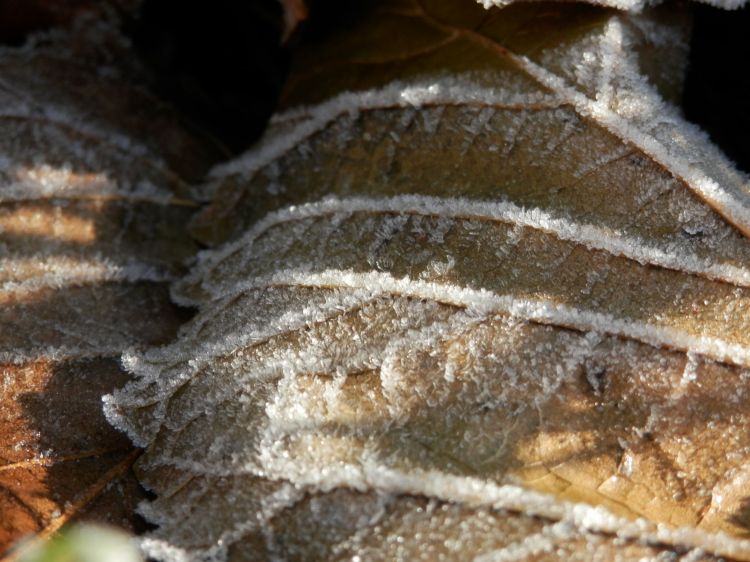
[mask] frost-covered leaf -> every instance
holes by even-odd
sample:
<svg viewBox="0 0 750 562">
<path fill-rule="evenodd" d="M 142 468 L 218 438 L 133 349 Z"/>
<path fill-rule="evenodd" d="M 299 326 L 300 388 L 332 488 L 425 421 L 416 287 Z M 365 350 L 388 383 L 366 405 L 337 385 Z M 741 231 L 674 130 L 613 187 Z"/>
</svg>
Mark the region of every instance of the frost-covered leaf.
<svg viewBox="0 0 750 562">
<path fill-rule="evenodd" d="M 658 2 L 646 2 L 643 0 L 588 0 L 593 4 L 597 4 L 608 7 L 639 12 L 647 6 L 656 4 Z M 741 7 L 745 4 L 745 0 L 699 0 L 716 7 L 729 10 L 733 10 Z M 487 8 L 494 7 L 506 7 L 515 0 L 477 0 L 477 2 Z"/>
<path fill-rule="evenodd" d="M 159 496 L 142 510 L 159 527 L 145 543 L 148 553 L 163 560 L 353 559 L 548 559 L 750 558 L 748 514 L 750 445 L 750 315 L 750 203 L 747 181 L 668 100 L 678 99 L 687 25 L 685 14 L 673 6 L 633 16 L 581 5 L 525 4 L 485 12 L 473 2 L 380 2 L 368 17 L 324 43 L 305 48 L 285 95 L 285 108 L 257 149 L 215 170 L 204 192 L 215 200 L 192 224 L 198 238 L 219 247 L 203 254 L 194 270 L 174 287 L 173 297 L 200 309 L 172 344 L 123 358 L 138 378 L 107 400 L 107 416 L 147 450 L 138 465 L 140 479 Z"/>
<path fill-rule="evenodd" d="M 75 30 L 38 37 L 22 49 L 0 49 L 0 405 L 0 553 L 26 534 L 48 537 L 65 522 L 81 516 L 132 528 L 136 503 L 144 497 L 130 469 L 139 452 L 103 418 L 100 398 L 129 379 L 117 361 L 123 350 L 135 345 L 156 345 L 172 338 L 182 317 L 169 299 L 166 283 L 183 273 L 183 261 L 197 250 L 183 228 L 194 208 L 188 183 L 198 178 L 219 153 L 216 147 L 188 129 L 179 118 L 137 85 L 138 73 L 124 40 L 106 26 L 87 22 Z"/>
</svg>

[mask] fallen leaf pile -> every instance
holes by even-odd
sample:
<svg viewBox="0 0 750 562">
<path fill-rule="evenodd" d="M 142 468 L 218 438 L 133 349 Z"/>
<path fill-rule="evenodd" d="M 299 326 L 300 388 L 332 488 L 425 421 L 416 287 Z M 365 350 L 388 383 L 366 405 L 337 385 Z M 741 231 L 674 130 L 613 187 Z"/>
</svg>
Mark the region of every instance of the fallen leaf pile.
<svg viewBox="0 0 750 562">
<path fill-rule="evenodd" d="M 207 181 L 185 185 L 211 157 L 210 146 L 154 109 L 139 118 L 121 105 L 82 107 L 79 95 L 54 94 L 39 123 L 20 119 L 49 161 L 30 163 L 25 140 L 9 158 L 2 234 L 14 236 L 6 254 L 7 330 L 2 336 L 11 394 L 9 435 L 26 435 L 27 445 L 5 452 L 9 468 L 50 491 L 51 467 L 92 458 L 105 476 L 94 476 L 91 491 L 125 471 L 137 454 L 119 438 L 85 439 L 57 424 L 82 412 L 72 401 L 116 387 L 126 378 L 114 358 L 118 349 L 131 380 L 105 398 L 106 418 L 145 451 L 134 464 L 138 480 L 156 496 L 138 509 L 156 528 L 141 540 L 145 554 L 162 561 L 351 560 L 750 560 L 750 240 L 749 182 L 678 110 L 690 23 L 686 9 L 672 4 L 633 13 L 580 4 L 519 3 L 490 9 L 465 1 L 386 0 L 355 23 L 301 49 L 277 114 L 257 148 L 212 170 Z M 48 492 L 29 498 L 30 485 L 5 485 L 18 513 L 43 528 L 52 505 L 68 514 Z M 164 283 L 175 278 L 170 298 L 199 311 L 172 336 L 181 319 L 164 292 Z M 17 70 L 8 91 L 48 92 Z M 102 442 L 117 443 L 112 464 L 100 463 Z M 208 245 L 185 276 L 179 269 L 200 244 Z M 112 147 L 92 135 L 105 122 Z M 29 416 L 31 406 L 60 416 Z M 192 199 L 212 201 L 196 214 Z M 60 404 L 47 404 L 53 382 Z M 189 219 L 193 242 L 179 227 Z"/>
</svg>

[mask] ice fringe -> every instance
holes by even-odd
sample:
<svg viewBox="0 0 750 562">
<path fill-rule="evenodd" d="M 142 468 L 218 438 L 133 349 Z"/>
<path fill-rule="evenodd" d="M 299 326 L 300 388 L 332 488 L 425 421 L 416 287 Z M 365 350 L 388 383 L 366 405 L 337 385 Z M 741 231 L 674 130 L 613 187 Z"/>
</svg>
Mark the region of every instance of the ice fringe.
<svg viewBox="0 0 750 562">
<path fill-rule="evenodd" d="M 590 532 L 612 535 L 619 540 L 654 546 L 676 546 L 689 550 L 697 549 L 706 554 L 747 559 L 750 552 L 750 540 L 734 538 L 722 533 L 713 533 L 690 528 L 675 528 L 652 523 L 644 519 L 629 520 L 612 513 L 605 508 L 558 500 L 553 496 L 512 485 L 499 485 L 489 481 L 472 477 L 447 475 L 436 471 L 417 470 L 406 473 L 366 463 L 362 468 L 362 485 L 350 486 L 343 482 L 325 484 L 321 483 L 293 482 L 298 492 L 327 492 L 342 487 L 352 487 L 361 491 L 376 490 L 381 494 L 405 495 L 417 495 L 472 507 L 505 510 L 531 517 L 540 517 L 551 521 L 542 533 L 555 536 L 558 531 L 565 536 L 565 528 L 583 533 Z M 158 559 L 174 562 L 214 562 L 226 560 L 226 551 L 233 542 L 241 538 L 243 529 L 261 522 L 255 522 L 225 533 L 217 543 L 204 549 L 187 549 L 176 547 L 163 539 L 145 537 L 141 543 L 143 552 Z M 536 545 L 526 544 L 526 554 L 534 553 Z M 282 511 L 284 507 L 295 505 L 293 501 L 272 512 Z M 491 551 L 485 554 L 487 560 L 494 560 Z"/>
<path fill-rule="evenodd" d="M 498 294 L 485 289 L 473 289 L 447 284 L 430 282 L 405 278 L 397 279 L 387 273 L 375 272 L 360 273 L 347 270 L 330 269 L 315 273 L 307 271 L 287 270 L 268 276 L 240 282 L 221 295 L 223 297 L 255 288 L 286 285 L 308 287 L 367 289 L 377 293 L 396 294 L 430 300 L 473 309 L 482 314 L 501 312 L 539 323 L 555 325 L 583 331 L 592 331 L 621 336 L 661 348 L 669 348 L 703 355 L 718 361 L 731 363 L 740 366 L 750 366 L 750 348 L 717 338 L 692 335 L 677 329 L 656 326 L 646 323 L 620 319 L 611 315 L 583 310 L 546 300 L 533 300 Z"/>
<path fill-rule="evenodd" d="M 363 477 L 367 484 L 367 488 L 395 494 L 414 494 L 473 507 L 489 507 L 517 512 L 526 515 L 546 518 L 566 523 L 578 530 L 613 534 L 619 538 L 652 545 L 667 544 L 689 548 L 697 548 L 721 556 L 736 556 L 746 559 L 750 553 L 750 540 L 733 538 L 723 533 L 712 533 L 690 528 L 672 528 L 665 525 L 651 523 L 644 519 L 630 520 L 616 515 L 602 507 L 557 500 L 554 496 L 529 490 L 516 485 L 499 485 L 489 481 L 473 477 L 448 475 L 434 470 L 414 470 L 408 474 L 371 463 L 366 463 L 362 468 Z M 333 489 L 333 485 L 322 489 Z"/>
<path fill-rule="evenodd" d="M 20 365 L 28 362 L 41 360 L 52 361 L 59 361 L 71 359 L 78 359 L 96 357 L 117 357 L 126 345 L 117 342 L 110 345 L 99 345 L 89 350 L 82 349 L 76 346 L 66 346 L 68 345 L 39 347 L 27 350 L 0 351 L 0 364 Z M 131 345 L 137 343 L 132 340 Z"/>
<path fill-rule="evenodd" d="M 96 256 L 90 260 L 77 260 L 73 258 L 56 258 L 52 256 L 43 258 L 36 262 L 45 272 L 24 280 L 10 280 L 0 282 L 0 294 L 7 293 L 20 294 L 47 288 L 54 289 L 60 289 L 97 283 L 116 282 L 168 282 L 174 280 L 174 276 L 161 269 L 149 264 L 133 261 L 123 264 L 115 263 L 103 256 Z M 11 271 L 22 268 L 24 260 L 9 258 L 3 258 L 3 265 Z"/>
<path fill-rule="evenodd" d="M 216 179 L 233 174 L 251 174 L 278 158 L 301 142 L 319 131 L 343 114 L 356 115 L 359 111 L 373 109 L 421 107 L 425 105 L 467 105 L 476 104 L 496 106 L 532 106 L 553 109 L 561 106 L 561 101 L 554 96 L 536 93 L 532 94 L 512 92 L 479 86 L 459 78 L 441 78 L 440 81 L 429 81 L 413 84 L 395 81 L 380 89 L 361 92 L 344 92 L 316 106 L 295 108 L 273 117 L 272 124 L 281 124 L 289 122 L 298 122 L 292 130 L 283 134 L 272 134 L 264 138 L 260 146 L 229 162 L 216 166 L 211 172 L 211 177 Z"/>
<path fill-rule="evenodd" d="M 634 146 L 654 161 L 661 164 L 720 215 L 746 235 L 750 235 L 750 195 L 747 180 L 735 171 L 720 151 L 708 145 L 702 132 L 679 117 L 648 87 L 626 92 L 665 110 L 664 125 L 674 129 L 670 146 L 615 112 L 605 103 L 606 99 L 591 99 L 567 83 L 564 79 L 525 57 L 505 52 L 508 57 L 539 84 L 553 91 L 552 95 L 536 93 L 532 94 L 489 88 L 473 84 L 468 78 L 442 78 L 415 84 L 408 84 L 396 81 L 378 90 L 342 93 L 316 106 L 292 109 L 276 117 L 274 123 L 295 123 L 291 130 L 269 133 L 259 148 L 251 150 L 241 157 L 212 169 L 211 176 L 214 181 L 233 174 L 249 176 L 275 160 L 343 115 L 356 115 L 359 111 L 376 108 L 404 108 L 428 105 L 464 105 L 481 104 L 500 108 L 504 106 L 550 108 L 570 105 L 582 116 L 590 118 L 624 142 Z M 717 165 L 711 174 L 704 170 L 705 162 L 689 151 L 694 146 L 709 147 L 700 156 Z"/>
<path fill-rule="evenodd" d="M 474 562 L 508 562 L 518 560 L 526 560 L 531 556 L 550 552 L 562 541 L 575 539 L 576 535 L 571 525 L 563 521 L 551 525 L 545 526 L 540 532 L 527 536 L 518 541 L 499 549 L 482 554 L 474 558 Z"/>
<path fill-rule="evenodd" d="M 590 3 L 633 12 L 639 12 L 648 5 L 652 5 L 654 2 L 647 0 L 590 0 Z M 700 0 L 703 2 L 712 6 L 729 10 L 741 8 L 746 2 L 746 0 Z M 486 9 L 494 7 L 504 7 L 513 3 L 516 0 L 475 0 Z"/>
<path fill-rule="evenodd" d="M 655 161 L 663 165 L 719 214 L 736 227 L 746 236 L 750 236 L 750 194 L 747 179 L 735 171 L 723 155 L 707 141 L 705 134 L 696 127 L 684 121 L 671 110 L 652 89 L 637 81 L 633 81 L 634 90 L 627 92 L 628 96 L 636 96 L 649 102 L 652 106 L 662 108 L 665 114 L 664 121 L 660 124 L 672 128 L 669 145 L 635 125 L 609 107 L 607 99 L 591 99 L 565 82 L 563 78 L 547 70 L 524 56 L 511 55 L 512 59 L 524 70 L 541 84 L 555 92 L 563 100 L 569 103 L 584 117 L 589 117 L 622 140 L 635 146 Z M 712 177 L 701 168 L 707 163 L 690 152 L 692 145 L 703 147 L 702 157 L 709 156 L 708 161 L 716 161 L 723 170 L 714 170 L 716 177 Z"/>
<path fill-rule="evenodd" d="M 335 214 L 344 215 L 359 212 L 411 214 L 459 219 L 477 219 L 504 222 L 540 230 L 565 240 L 634 260 L 642 264 L 648 264 L 698 275 L 743 286 L 750 287 L 750 270 L 730 264 L 713 263 L 708 259 L 674 248 L 671 253 L 635 237 L 623 235 L 614 230 L 593 225 L 578 223 L 568 218 L 557 216 L 540 209 L 526 209 L 509 202 L 475 201 L 463 198 L 444 198 L 416 195 L 401 195 L 388 198 L 353 197 L 344 199 L 329 197 L 317 202 L 291 207 L 270 213 L 251 227 L 242 237 L 215 250 L 203 252 L 200 256 L 200 262 L 187 277 L 178 283 L 178 287 L 195 283 L 199 284 L 206 271 L 220 263 L 239 249 L 248 248 L 267 230 L 282 223 Z"/>
</svg>

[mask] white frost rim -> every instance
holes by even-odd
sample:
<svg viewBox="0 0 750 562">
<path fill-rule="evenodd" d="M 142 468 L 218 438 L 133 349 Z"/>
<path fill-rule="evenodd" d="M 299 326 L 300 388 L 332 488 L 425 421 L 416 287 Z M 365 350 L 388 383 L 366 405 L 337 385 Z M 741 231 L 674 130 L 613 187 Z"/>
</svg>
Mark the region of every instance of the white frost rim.
<svg viewBox="0 0 750 562">
<path fill-rule="evenodd" d="M 509 202 L 475 201 L 464 198 L 444 198 L 416 195 L 401 195 L 388 198 L 355 197 L 343 199 L 331 197 L 316 202 L 290 207 L 270 213 L 253 225 L 242 237 L 217 249 L 201 253 L 200 262 L 177 286 L 182 286 L 200 282 L 205 273 L 239 250 L 250 248 L 264 232 L 283 223 L 334 214 L 344 215 L 359 212 L 411 214 L 459 219 L 473 219 L 503 222 L 539 230 L 570 242 L 581 244 L 588 248 L 604 251 L 616 256 L 622 256 L 638 262 L 698 275 L 750 288 L 750 269 L 702 258 L 692 253 L 677 250 L 667 251 L 636 237 L 622 234 L 612 229 L 577 222 L 537 208 L 526 209 Z"/>
</svg>

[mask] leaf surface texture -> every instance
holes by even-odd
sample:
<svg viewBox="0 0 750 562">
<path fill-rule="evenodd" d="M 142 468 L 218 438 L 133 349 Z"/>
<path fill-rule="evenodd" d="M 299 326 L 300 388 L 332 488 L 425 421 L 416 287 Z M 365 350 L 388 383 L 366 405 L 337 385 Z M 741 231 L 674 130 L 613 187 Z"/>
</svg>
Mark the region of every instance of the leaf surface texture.
<svg viewBox="0 0 750 562">
<path fill-rule="evenodd" d="M 138 462 L 139 477 L 158 497 L 143 513 L 159 527 L 145 543 L 147 553 L 162 560 L 367 559 L 633 559 L 678 556 L 750 559 L 747 530 L 750 333 L 748 322 L 750 228 L 747 180 L 675 108 L 682 73 L 654 65 L 655 57 L 679 69 L 685 60 L 687 19 L 675 7 L 631 15 L 580 5 L 519 4 L 487 11 L 471 3 L 393 1 L 378 4 L 365 19 L 301 53 L 279 113 L 259 147 L 214 171 L 201 196 L 214 199 L 191 223 L 195 237 L 216 248 L 202 253 L 190 274 L 172 287 L 175 300 L 200 309 L 173 343 L 123 358 L 137 379 L 107 399 L 107 416 L 148 452 Z"/>
</svg>

